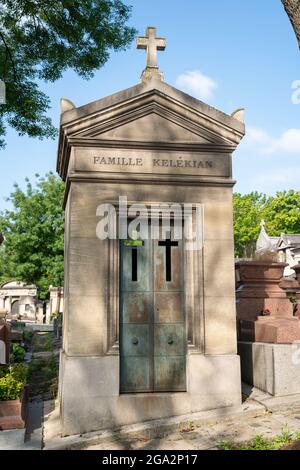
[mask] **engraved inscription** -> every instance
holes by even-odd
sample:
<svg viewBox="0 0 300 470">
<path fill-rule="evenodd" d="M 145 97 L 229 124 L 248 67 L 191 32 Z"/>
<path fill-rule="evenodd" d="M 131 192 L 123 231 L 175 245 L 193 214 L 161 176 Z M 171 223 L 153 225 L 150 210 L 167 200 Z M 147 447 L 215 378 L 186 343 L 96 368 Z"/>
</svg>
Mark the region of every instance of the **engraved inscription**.
<svg viewBox="0 0 300 470">
<path fill-rule="evenodd" d="M 213 161 L 191 160 L 184 159 L 180 157 L 179 159 L 163 159 L 153 158 L 152 163 L 153 167 L 160 167 L 183 168 L 213 168 Z M 128 166 L 143 166 L 144 162 L 143 158 L 123 157 L 114 157 L 94 156 L 94 165 L 105 165 Z"/>
<path fill-rule="evenodd" d="M 182 158 L 174 160 L 168 159 L 153 159 L 153 166 L 156 167 L 161 167 L 182 168 L 213 168 L 213 162 L 211 161 L 191 160 L 181 159 Z"/>
<path fill-rule="evenodd" d="M 122 173 L 168 175 L 206 176 L 219 177 L 231 177 L 231 159 L 228 154 L 192 152 L 173 152 L 157 150 L 153 151 L 143 150 L 137 150 L 89 148 L 83 148 L 77 147 L 74 151 L 72 162 L 74 172 Z"/>
<path fill-rule="evenodd" d="M 141 158 L 121 157 L 107 157 L 101 156 L 103 157 L 94 156 L 94 164 L 105 165 L 115 165 L 120 166 L 118 165 L 129 166 L 143 166 L 143 159 Z"/>
</svg>

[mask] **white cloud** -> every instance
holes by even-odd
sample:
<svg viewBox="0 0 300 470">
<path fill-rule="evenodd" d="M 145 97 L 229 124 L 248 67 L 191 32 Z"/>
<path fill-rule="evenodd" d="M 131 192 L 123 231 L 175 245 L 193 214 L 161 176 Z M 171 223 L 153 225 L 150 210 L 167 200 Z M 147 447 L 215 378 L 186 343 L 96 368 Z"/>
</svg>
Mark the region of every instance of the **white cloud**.
<svg viewBox="0 0 300 470">
<path fill-rule="evenodd" d="M 269 154 L 281 152 L 281 153 L 296 154 L 300 154 L 300 129 L 295 128 L 291 128 L 285 131 L 278 137 L 274 137 L 269 134 L 261 128 L 253 127 L 248 127 L 246 130 L 246 137 L 245 141 L 249 144 L 258 146 L 258 150 L 260 153 Z"/>
<path fill-rule="evenodd" d="M 248 142 L 249 143 L 254 144 L 265 143 L 268 139 L 269 141 L 269 137 L 268 135 L 263 129 L 255 127 L 247 127 L 246 132 L 246 138 Z"/>
<path fill-rule="evenodd" d="M 299 185 L 300 173 L 300 167 L 282 167 L 284 168 L 279 168 L 266 172 L 260 173 L 254 177 L 253 183 L 259 185 L 278 185 L 276 186 L 284 185 L 285 188 L 290 185 L 292 186 Z"/>
<path fill-rule="evenodd" d="M 184 73 L 177 77 L 176 82 L 176 86 L 186 92 L 201 100 L 205 100 L 209 99 L 213 97 L 213 92 L 218 86 L 217 82 L 210 77 L 202 73 L 198 70 L 193 71 L 188 71 Z"/>
<path fill-rule="evenodd" d="M 272 140 L 271 145 L 267 149 L 270 154 L 277 151 L 281 151 L 291 153 L 298 153 L 300 157 L 300 129 L 292 128 L 282 133 L 282 134 L 279 138 Z"/>
</svg>

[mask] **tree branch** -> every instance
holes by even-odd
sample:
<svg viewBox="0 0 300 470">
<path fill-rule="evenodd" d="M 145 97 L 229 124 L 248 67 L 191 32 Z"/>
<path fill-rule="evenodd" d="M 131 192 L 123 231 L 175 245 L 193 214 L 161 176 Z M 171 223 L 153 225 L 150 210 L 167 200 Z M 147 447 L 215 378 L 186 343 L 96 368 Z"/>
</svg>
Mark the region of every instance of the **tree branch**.
<svg viewBox="0 0 300 470">
<path fill-rule="evenodd" d="M 282 0 L 285 10 L 287 14 L 288 15 L 294 30 L 298 41 L 299 46 L 300 48 L 300 1 L 298 0 Z"/>
</svg>

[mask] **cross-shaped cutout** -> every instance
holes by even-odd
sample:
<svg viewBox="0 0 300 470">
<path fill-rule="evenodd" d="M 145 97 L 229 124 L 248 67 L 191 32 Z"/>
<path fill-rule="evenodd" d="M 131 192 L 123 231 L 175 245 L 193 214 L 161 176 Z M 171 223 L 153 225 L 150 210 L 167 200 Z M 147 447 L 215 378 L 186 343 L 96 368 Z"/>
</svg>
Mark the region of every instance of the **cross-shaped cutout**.
<svg viewBox="0 0 300 470">
<path fill-rule="evenodd" d="M 157 62 L 157 50 L 164 51 L 166 47 L 166 38 L 156 38 L 156 27 L 148 27 L 146 31 L 146 36 L 141 36 L 137 37 L 137 49 L 143 49 L 147 50 L 147 66 L 146 64 L 147 69 L 158 69 Z"/>
<path fill-rule="evenodd" d="M 171 235 L 169 235 L 169 239 L 167 239 L 164 241 L 159 241 L 158 244 L 160 246 L 164 246 L 166 250 L 165 252 L 166 268 L 166 280 L 167 282 L 171 282 L 172 278 L 172 262 L 171 251 L 172 247 L 176 247 L 178 246 L 178 242 L 176 241 L 172 241 L 171 239 Z"/>
</svg>

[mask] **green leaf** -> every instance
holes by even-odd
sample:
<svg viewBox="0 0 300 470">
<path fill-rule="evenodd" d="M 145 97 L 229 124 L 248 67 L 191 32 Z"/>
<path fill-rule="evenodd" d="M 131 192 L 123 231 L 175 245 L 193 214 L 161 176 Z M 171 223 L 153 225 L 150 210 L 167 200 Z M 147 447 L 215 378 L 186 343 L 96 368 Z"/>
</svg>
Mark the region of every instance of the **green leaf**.
<svg viewBox="0 0 300 470">
<path fill-rule="evenodd" d="M 0 107 L 0 148 L 5 146 L 5 129 L 7 124 L 15 128 L 18 134 L 41 138 L 55 138 L 56 130 L 47 114 L 50 107 L 50 101 L 47 95 L 39 89 L 38 81 L 53 82 L 61 78 L 65 70 L 72 69 L 85 79 L 90 79 L 96 71 L 106 63 L 112 51 L 122 50 L 130 44 L 136 32 L 132 27 L 126 26 L 132 9 L 119 0 L 63 0 L 58 2 L 51 0 L 2 0 L 0 7 L 0 78 L 6 83 L 6 104 Z"/>
</svg>

